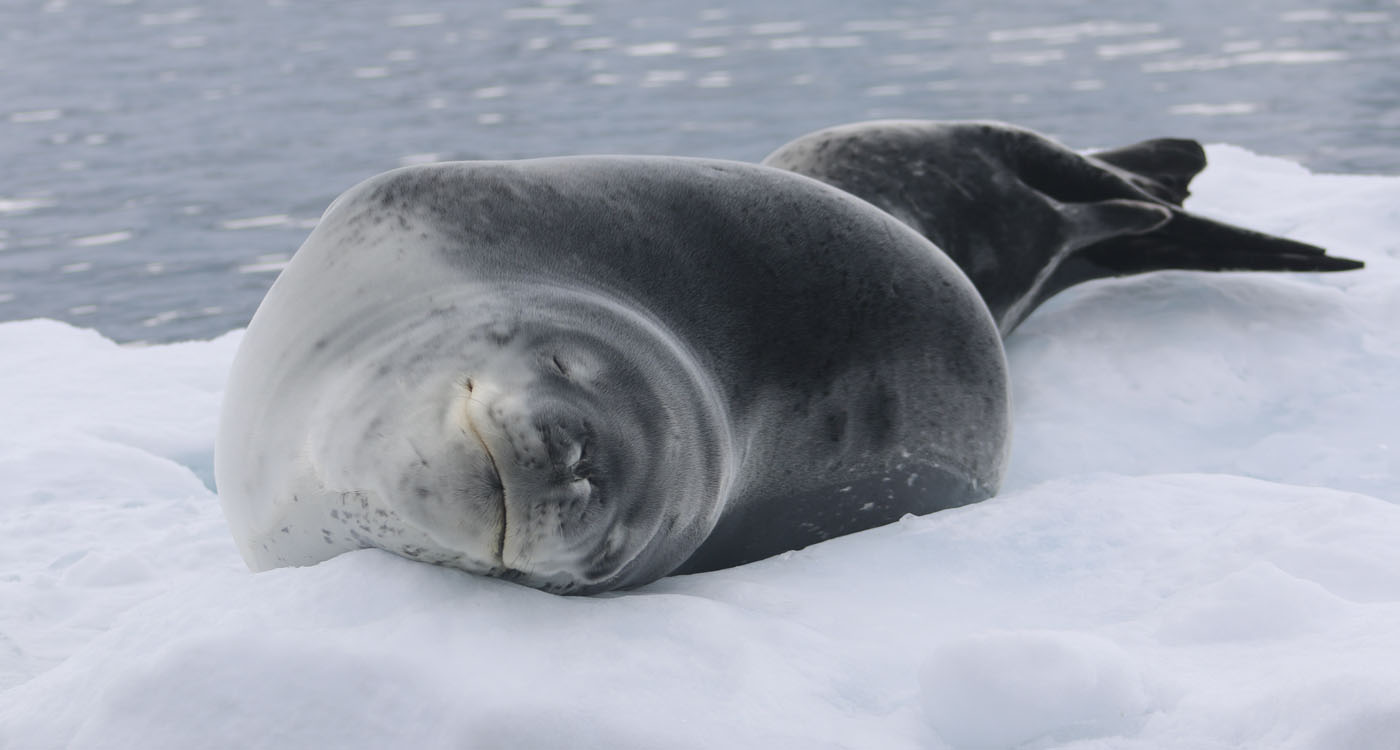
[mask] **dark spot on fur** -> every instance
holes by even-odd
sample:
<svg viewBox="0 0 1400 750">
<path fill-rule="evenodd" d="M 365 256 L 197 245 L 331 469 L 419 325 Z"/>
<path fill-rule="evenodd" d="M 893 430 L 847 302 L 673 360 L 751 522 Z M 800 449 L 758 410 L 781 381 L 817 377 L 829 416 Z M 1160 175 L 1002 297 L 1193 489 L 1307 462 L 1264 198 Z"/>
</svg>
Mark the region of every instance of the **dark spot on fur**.
<svg viewBox="0 0 1400 750">
<path fill-rule="evenodd" d="M 898 414 L 898 400 L 896 395 L 885 383 L 880 383 L 875 386 L 873 393 L 865 403 L 864 416 L 873 437 L 881 443 L 886 442 L 895 431 Z"/>
<path fill-rule="evenodd" d="M 837 411 L 826 416 L 824 428 L 827 439 L 832 442 L 839 442 L 845 435 L 847 420 L 847 414 L 843 411 Z"/>
</svg>

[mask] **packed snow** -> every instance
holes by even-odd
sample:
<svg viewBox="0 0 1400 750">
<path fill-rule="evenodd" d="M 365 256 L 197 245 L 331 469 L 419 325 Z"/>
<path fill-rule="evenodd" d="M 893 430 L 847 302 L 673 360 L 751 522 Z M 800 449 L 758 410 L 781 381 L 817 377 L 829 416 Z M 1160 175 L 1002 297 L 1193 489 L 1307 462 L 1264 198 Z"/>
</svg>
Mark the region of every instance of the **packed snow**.
<svg viewBox="0 0 1400 750">
<path fill-rule="evenodd" d="M 1045 305 L 1007 342 L 1016 404 L 1012 467 L 1001 496 L 977 505 L 904 521 L 735 569 L 666 580 L 616 595 L 572 599 L 365 550 L 307 568 L 248 573 L 226 530 L 212 485 L 212 451 L 221 387 L 241 334 L 154 347 L 119 346 L 93 332 L 46 320 L 0 323 L 0 748 L 10 748 L 706 748 L 1292 748 L 1393 750 L 1400 745 L 1400 222 L 1400 177 L 1316 175 L 1287 162 L 1217 145 L 1187 207 L 1367 261 L 1365 271 L 1325 275 L 1163 273 L 1080 286 Z"/>
</svg>

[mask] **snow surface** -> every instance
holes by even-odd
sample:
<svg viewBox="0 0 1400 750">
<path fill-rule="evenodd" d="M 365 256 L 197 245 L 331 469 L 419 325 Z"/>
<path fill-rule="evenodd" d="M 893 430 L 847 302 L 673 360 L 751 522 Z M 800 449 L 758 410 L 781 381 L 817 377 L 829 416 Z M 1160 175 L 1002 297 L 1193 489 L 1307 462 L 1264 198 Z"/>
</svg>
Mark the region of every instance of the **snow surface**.
<svg viewBox="0 0 1400 750">
<path fill-rule="evenodd" d="M 0 324 L 0 660 L 0 747 L 7 748 L 927 748 L 1335 748 L 1395 750 L 1400 740 L 1400 177 L 1314 175 L 1291 163 L 1215 145 L 1190 208 L 1317 244 L 1369 263 L 1365 271 L 1332 275 L 1164 274 L 1086 285 L 1052 300 L 1008 341 L 1016 397 L 1014 459 L 1004 494 L 982 504 L 905 521 L 732 570 L 669 579 L 620 595 L 570 599 L 364 550 L 313 567 L 248 574 L 234 548 L 209 485 L 218 400 L 240 331 L 218 339 L 144 348 L 118 346 L 92 332 L 45 320 Z"/>
</svg>

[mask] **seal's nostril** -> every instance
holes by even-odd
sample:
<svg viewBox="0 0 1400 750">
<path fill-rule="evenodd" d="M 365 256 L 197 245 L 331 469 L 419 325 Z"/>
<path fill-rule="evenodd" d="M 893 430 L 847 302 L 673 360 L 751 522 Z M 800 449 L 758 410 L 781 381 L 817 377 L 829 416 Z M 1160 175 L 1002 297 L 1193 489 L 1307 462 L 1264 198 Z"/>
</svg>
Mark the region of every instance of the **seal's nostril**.
<svg viewBox="0 0 1400 750">
<path fill-rule="evenodd" d="M 564 364 L 558 355 L 551 355 L 551 361 L 555 369 L 561 376 L 568 377 L 569 375 L 569 369 Z"/>
<path fill-rule="evenodd" d="M 468 377 L 465 381 L 465 388 L 468 393 L 471 393 L 474 389 L 474 382 L 472 378 Z"/>
<path fill-rule="evenodd" d="M 590 479 L 593 469 L 593 463 L 591 459 L 587 457 L 582 457 L 571 466 L 570 469 L 573 476 L 578 479 Z"/>
</svg>

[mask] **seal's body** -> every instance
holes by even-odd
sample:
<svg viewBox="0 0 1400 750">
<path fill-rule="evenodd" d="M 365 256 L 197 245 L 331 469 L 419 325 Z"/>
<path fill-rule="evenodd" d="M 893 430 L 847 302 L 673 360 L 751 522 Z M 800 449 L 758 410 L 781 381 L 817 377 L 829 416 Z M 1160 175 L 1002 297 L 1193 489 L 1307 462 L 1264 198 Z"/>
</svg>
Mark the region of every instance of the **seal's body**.
<svg viewBox="0 0 1400 750">
<path fill-rule="evenodd" d="M 1005 468 L 1009 439 L 1008 377 L 1000 338 L 1051 293 L 1088 278 L 1162 268 L 1299 268 L 1328 271 L 1360 265 L 1314 248 L 1193 217 L 1178 206 L 1200 161 L 1198 145 L 1163 140 L 1084 158 L 1027 131 L 988 123 L 875 123 L 816 133 L 777 151 L 766 166 L 668 157 L 577 157 L 511 162 L 458 162 L 405 168 L 371 179 L 337 199 L 273 286 L 248 328 L 228 384 L 216 455 L 218 490 L 240 550 L 253 569 L 312 563 L 368 546 L 562 593 L 587 593 L 639 585 L 663 576 L 732 566 L 895 520 L 977 501 L 995 494 Z"/>
<path fill-rule="evenodd" d="M 313 563 L 349 549 L 371 546 L 561 592 L 589 592 L 639 584 L 677 570 L 695 571 L 734 565 L 897 519 L 983 499 L 996 491 L 1007 460 L 1008 374 L 996 327 L 972 285 L 946 257 L 916 233 L 867 204 L 813 180 L 754 165 L 678 158 L 579 157 L 504 163 L 453 163 L 406 168 L 372 179 L 338 199 L 272 288 L 249 327 L 229 383 L 216 458 L 220 494 L 241 550 L 253 568 Z"/>
</svg>

